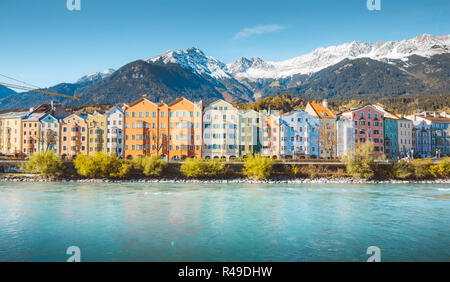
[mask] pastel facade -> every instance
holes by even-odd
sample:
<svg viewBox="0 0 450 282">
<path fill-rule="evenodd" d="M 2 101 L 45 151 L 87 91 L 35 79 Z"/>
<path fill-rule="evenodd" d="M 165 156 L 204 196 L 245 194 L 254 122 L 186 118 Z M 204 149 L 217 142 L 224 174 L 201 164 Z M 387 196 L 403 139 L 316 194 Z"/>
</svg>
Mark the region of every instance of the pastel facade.
<svg viewBox="0 0 450 282">
<path fill-rule="evenodd" d="M 179 98 L 168 106 L 169 124 L 168 133 L 170 137 L 169 140 L 169 159 L 177 160 L 187 158 L 202 158 L 203 119 L 202 115 L 203 109 L 203 102 L 192 102 L 184 98 Z M 161 129 L 163 125 L 161 122 Z M 167 126 L 165 123 L 164 128 Z"/>
<path fill-rule="evenodd" d="M 385 154 L 387 158 L 392 159 L 397 159 L 399 158 L 399 154 L 398 133 L 399 133 L 398 126 L 398 118 L 393 118 L 385 117 L 384 122 Z"/>
<path fill-rule="evenodd" d="M 239 113 L 239 156 L 244 157 L 261 153 L 262 144 L 261 141 L 262 134 L 261 127 L 261 122 L 260 113 L 253 110 L 250 110 Z"/>
<path fill-rule="evenodd" d="M 40 124 L 39 151 L 44 152 L 52 151 L 57 154 L 61 153 L 60 152 L 60 120 L 55 117 L 49 114 L 44 117 L 40 120 Z"/>
<path fill-rule="evenodd" d="M 328 104 L 326 100 L 321 103 L 308 103 L 305 109 L 305 112 L 312 116 L 318 117 L 320 122 L 319 131 L 319 157 L 321 158 L 332 159 L 337 157 L 337 128 L 336 115 L 328 108 Z"/>
<path fill-rule="evenodd" d="M 280 154 L 280 114 L 276 111 L 273 112 L 269 110 L 268 112 L 264 111 L 261 116 L 262 136 L 262 148 L 261 155 L 275 159 L 278 159 Z"/>
<path fill-rule="evenodd" d="M 353 121 L 350 119 L 342 116 L 338 117 L 336 122 L 337 140 L 337 157 L 341 157 L 345 156 L 354 151 L 354 130 Z"/>
<path fill-rule="evenodd" d="M 177 160 L 194 157 L 201 158 L 202 154 L 202 114 L 203 102 L 194 103 L 184 98 L 180 98 L 169 105 L 163 103 L 157 104 L 154 103 L 144 97 L 125 109 L 125 157 L 131 159 L 139 156 L 152 155 L 160 155 L 165 158 L 171 160 Z"/>
<path fill-rule="evenodd" d="M 224 158 L 228 159 L 233 158 L 239 158 L 239 145 L 240 147 L 239 138 L 239 129 L 240 113 L 233 105 L 223 100 L 217 100 L 204 109 L 203 118 L 203 158 L 210 159 Z"/>
<path fill-rule="evenodd" d="M 123 152 L 124 130 L 124 113 L 122 109 L 118 107 L 112 107 L 106 114 L 106 152 L 109 154 L 115 154 L 119 157 L 123 157 Z"/>
<path fill-rule="evenodd" d="M 373 142 L 375 151 L 380 153 L 384 153 L 384 113 L 372 105 L 368 105 L 361 108 L 351 111 L 343 113 L 342 115 L 348 118 L 351 118 L 354 123 L 355 137 L 355 145 L 360 144 L 367 142 Z"/>
<path fill-rule="evenodd" d="M 0 150 L 2 154 L 9 155 L 19 154 L 22 153 L 22 119 L 30 112 L 11 112 L 0 115 Z"/>
<path fill-rule="evenodd" d="M 125 111 L 125 141 L 124 156 L 128 159 L 133 159 L 139 156 L 155 155 L 159 154 L 160 144 L 158 136 L 159 136 L 159 110 L 158 105 L 149 100 L 145 97 L 128 106 Z"/>
<path fill-rule="evenodd" d="M 412 121 L 408 119 L 402 118 L 398 120 L 398 148 L 400 158 L 409 157 L 413 156 L 414 152 L 414 144 L 413 139 L 414 125 Z"/>
<path fill-rule="evenodd" d="M 63 158 L 67 158 L 71 159 L 81 154 L 88 154 L 88 128 L 87 117 L 73 114 L 61 120 L 60 143 L 60 153 Z"/>
<path fill-rule="evenodd" d="M 25 156 L 30 156 L 35 153 L 39 152 L 39 148 L 41 131 L 41 125 L 40 120 L 47 114 L 43 113 L 31 113 L 25 117 L 22 121 L 22 151 Z"/>
<path fill-rule="evenodd" d="M 435 156 L 439 157 L 446 156 L 450 155 L 450 118 L 436 114 L 431 115 L 426 113 L 421 115 L 414 115 L 409 117 L 415 125 L 416 129 L 416 147 L 419 154 L 428 154 L 431 156 Z"/>
<path fill-rule="evenodd" d="M 319 135 L 318 133 L 320 124 L 319 118 L 311 116 L 304 112 L 300 110 L 280 116 L 280 128 L 281 132 L 280 137 L 280 158 L 285 159 L 314 158 L 319 158 L 319 145 L 318 141 Z"/>
<path fill-rule="evenodd" d="M 88 115 L 87 120 L 89 135 L 89 144 L 88 155 L 94 154 L 98 152 L 106 152 L 107 124 L 107 116 L 96 112 L 94 114 Z"/>
</svg>

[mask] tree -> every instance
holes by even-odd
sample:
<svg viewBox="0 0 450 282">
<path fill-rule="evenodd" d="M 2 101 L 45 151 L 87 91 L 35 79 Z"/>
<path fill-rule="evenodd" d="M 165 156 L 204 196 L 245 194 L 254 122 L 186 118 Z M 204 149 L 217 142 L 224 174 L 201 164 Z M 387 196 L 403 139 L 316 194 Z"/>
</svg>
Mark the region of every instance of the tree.
<svg viewBox="0 0 450 282">
<path fill-rule="evenodd" d="M 53 178 L 58 177 L 62 175 L 64 170 L 64 164 L 60 157 L 52 151 L 47 152 L 40 152 L 32 155 L 28 161 L 25 164 L 23 168 L 24 171 L 32 173 L 37 173 L 46 178 Z"/>
<path fill-rule="evenodd" d="M 320 157 L 324 156 L 331 159 L 336 157 L 337 149 L 337 144 L 336 123 L 336 119 L 320 119 L 319 134 L 319 143 Z"/>
<path fill-rule="evenodd" d="M 343 161 L 346 165 L 347 172 L 353 176 L 357 178 L 370 179 L 375 176 L 376 166 L 376 160 L 380 157 L 374 150 L 374 145 L 370 142 L 366 142 L 356 146 L 356 147 L 354 152 L 350 152 L 345 156 L 343 157 Z"/>
</svg>

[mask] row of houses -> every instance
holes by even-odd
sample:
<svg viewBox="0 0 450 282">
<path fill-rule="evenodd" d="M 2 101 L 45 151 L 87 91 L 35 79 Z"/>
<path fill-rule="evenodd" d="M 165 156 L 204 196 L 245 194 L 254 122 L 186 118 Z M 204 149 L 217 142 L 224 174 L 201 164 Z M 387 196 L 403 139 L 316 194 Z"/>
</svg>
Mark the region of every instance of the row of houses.
<svg viewBox="0 0 450 282">
<path fill-rule="evenodd" d="M 0 114 L 0 152 L 5 155 L 21 155 L 28 156 L 41 151 L 52 151 L 66 158 L 72 158 L 80 154 L 92 154 L 96 152 L 103 152 L 129 159 L 147 155 L 160 155 L 169 160 L 177 160 L 187 158 L 226 159 L 241 158 L 249 155 L 258 154 L 276 159 L 291 159 L 316 158 L 333 159 L 344 155 L 353 150 L 356 144 L 372 142 L 376 151 L 392 159 L 407 157 L 439 156 L 450 155 L 450 119 L 446 113 L 438 114 L 421 113 L 405 117 L 391 113 L 377 105 L 369 105 L 336 115 L 329 109 L 326 101 L 319 103 L 308 103 L 304 111 L 298 110 L 283 114 L 269 109 L 260 111 L 238 109 L 224 100 L 218 100 L 208 105 L 180 98 L 169 104 L 162 102 L 156 103 L 144 97 L 129 105 L 111 107 L 107 112 L 86 115 L 68 114 L 62 106 L 54 103 L 42 105 L 27 112 L 11 112 Z"/>
</svg>

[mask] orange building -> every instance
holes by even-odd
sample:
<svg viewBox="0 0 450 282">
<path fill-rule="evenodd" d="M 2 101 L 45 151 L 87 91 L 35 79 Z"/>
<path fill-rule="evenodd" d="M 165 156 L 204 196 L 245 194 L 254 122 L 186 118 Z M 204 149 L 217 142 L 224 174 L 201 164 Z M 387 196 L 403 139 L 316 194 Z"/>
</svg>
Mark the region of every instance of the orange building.
<svg viewBox="0 0 450 282">
<path fill-rule="evenodd" d="M 168 160 L 181 159 L 187 157 L 201 157 L 202 127 L 202 110 L 203 106 L 202 102 L 194 103 L 184 98 L 177 99 L 174 103 L 168 105 L 164 103 L 156 104 L 149 100 L 145 97 L 126 107 L 125 112 L 125 141 L 124 156 L 128 159 L 132 159 L 139 156 L 152 155 L 160 155 Z"/>
<path fill-rule="evenodd" d="M 62 157 L 67 158 L 73 158 L 80 154 L 88 154 L 88 125 L 86 117 L 73 114 L 61 120 L 60 145 L 60 153 Z"/>
</svg>

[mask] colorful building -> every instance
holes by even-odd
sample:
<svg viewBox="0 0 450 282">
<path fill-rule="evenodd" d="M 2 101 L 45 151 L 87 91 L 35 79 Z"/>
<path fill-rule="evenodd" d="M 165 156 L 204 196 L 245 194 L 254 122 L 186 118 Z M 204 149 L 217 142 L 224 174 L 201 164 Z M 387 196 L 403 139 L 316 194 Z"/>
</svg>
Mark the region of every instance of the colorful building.
<svg viewBox="0 0 450 282">
<path fill-rule="evenodd" d="M 73 114 L 61 120 L 60 143 L 60 153 L 63 158 L 74 158 L 80 154 L 88 154 L 88 128 L 87 117 Z"/>
<path fill-rule="evenodd" d="M 148 100 L 145 95 L 144 97 L 131 105 L 127 106 L 125 110 L 125 157 L 130 159 L 138 156 L 153 155 L 160 155 L 170 160 L 177 160 L 192 157 L 201 158 L 202 152 L 202 114 L 203 102 L 194 103 L 184 98 L 180 98 L 169 105 L 164 103 L 156 104 Z"/>
<path fill-rule="evenodd" d="M 169 146 L 168 157 L 172 160 L 178 160 L 188 158 L 202 158 L 202 153 L 203 119 L 202 115 L 203 111 L 203 102 L 192 102 L 185 98 L 179 98 L 172 103 L 168 105 L 169 123 L 168 133 L 170 137 L 169 140 Z M 161 122 L 161 129 L 164 126 Z"/>
<path fill-rule="evenodd" d="M 9 155 L 13 155 L 22 153 L 22 119 L 27 116 L 30 112 L 8 112 L 10 113 L 0 114 L 0 150 L 2 154 Z"/>
<path fill-rule="evenodd" d="M 278 159 L 280 154 L 280 115 L 278 111 L 271 111 L 270 109 L 267 111 L 262 111 L 261 116 L 262 148 L 261 155 L 275 159 Z"/>
<path fill-rule="evenodd" d="M 260 113 L 253 110 L 249 110 L 239 113 L 239 138 L 238 136 L 239 144 L 239 156 L 244 157 L 261 153 L 262 144 L 261 139 L 262 135 L 261 126 L 261 122 Z"/>
<path fill-rule="evenodd" d="M 40 124 L 39 151 L 44 152 L 52 151 L 57 154 L 61 153 L 60 152 L 60 123 L 59 119 L 50 114 L 48 114 L 40 120 Z"/>
<path fill-rule="evenodd" d="M 321 103 L 308 103 L 305 109 L 305 112 L 312 116 L 318 117 L 320 122 L 319 129 L 319 157 L 327 159 L 333 159 L 337 157 L 337 140 L 336 115 L 328 108 L 328 104 L 326 100 Z"/>
<path fill-rule="evenodd" d="M 398 134 L 398 122 L 399 118 L 397 117 L 385 117 L 384 120 L 384 125 L 385 153 L 386 157 L 390 159 L 398 159 L 399 157 Z"/>
<path fill-rule="evenodd" d="M 441 157 L 450 155 L 450 118 L 435 113 L 431 114 L 427 113 L 419 114 L 407 117 L 412 120 L 416 128 L 416 148 L 418 154 L 423 155 Z"/>
<path fill-rule="evenodd" d="M 99 152 L 106 152 L 107 124 L 107 116 L 103 114 L 97 113 L 99 112 L 94 112 L 91 116 L 91 114 L 88 115 L 87 120 L 89 135 L 89 141 L 88 145 L 89 145 L 88 155 L 96 154 L 94 153 Z"/>
<path fill-rule="evenodd" d="M 237 158 L 239 157 L 239 120 L 240 122 L 239 111 L 233 105 L 223 100 L 217 100 L 204 109 L 203 120 L 203 158 L 210 159 L 224 158 L 228 159 Z"/>
<path fill-rule="evenodd" d="M 319 144 L 318 135 L 320 123 L 319 118 L 308 115 L 306 112 L 299 110 L 281 116 L 280 121 L 280 158 L 285 159 L 316 158 L 319 156 Z"/>
<path fill-rule="evenodd" d="M 109 154 L 115 154 L 119 157 L 123 157 L 123 151 L 124 129 L 124 113 L 122 109 L 118 107 L 114 106 L 106 112 L 106 124 L 107 122 L 106 131 L 106 152 Z"/>
<path fill-rule="evenodd" d="M 414 125 L 412 121 L 408 119 L 404 118 L 402 118 L 398 120 L 398 147 L 399 157 L 401 158 L 408 157 L 412 157 L 414 154 L 414 144 L 413 140 L 414 130 Z"/>
<path fill-rule="evenodd" d="M 352 120 L 343 116 L 339 116 L 336 121 L 337 141 L 337 157 L 341 157 L 345 156 L 354 151 L 354 124 Z"/>
<path fill-rule="evenodd" d="M 374 144 L 374 148 L 376 152 L 384 153 L 384 113 L 372 105 L 368 105 L 361 108 L 346 112 L 342 114 L 345 117 L 350 118 L 354 122 L 355 138 L 355 145 L 361 144 L 367 142 L 371 142 Z"/>
</svg>

